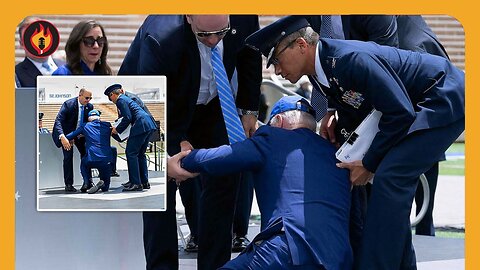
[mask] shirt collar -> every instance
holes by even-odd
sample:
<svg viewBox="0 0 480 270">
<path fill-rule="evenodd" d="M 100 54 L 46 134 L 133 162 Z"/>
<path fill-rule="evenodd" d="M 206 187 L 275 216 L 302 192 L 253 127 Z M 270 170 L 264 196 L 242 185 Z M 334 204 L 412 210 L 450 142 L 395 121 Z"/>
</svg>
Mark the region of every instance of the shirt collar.
<svg viewBox="0 0 480 270">
<path fill-rule="evenodd" d="M 315 58 L 315 72 L 319 83 L 326 87 L 330 87 L 329 83 L 320 61 L 320 51 L 319 49 L 321 41 L 319 40 L 317 44 Z"/>
</svg>

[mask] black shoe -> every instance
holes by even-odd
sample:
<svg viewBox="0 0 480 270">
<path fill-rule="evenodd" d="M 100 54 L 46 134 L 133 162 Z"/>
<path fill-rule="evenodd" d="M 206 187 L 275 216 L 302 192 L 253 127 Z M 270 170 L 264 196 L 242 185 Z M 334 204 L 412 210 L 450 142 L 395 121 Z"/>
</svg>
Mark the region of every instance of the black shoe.
<svg viewBox="0 0 480 270">
<path fill-rule="evenodd" d="M 187 252 L 198 252 L 198 243 L 197 245 L 195 237 L 191 236 L 187 242 L 186 246 L 184 250 Z"/>
<path fill-rule="evenodd" d="M 72 185 L 66 185 L 65 188 L 65 192 L 70 193 L 76 193 L 77 191 L 77 189 Z"/>
<path fill-rule="evenodd" d="M 104 186 L 104 182 L 103 180 L 99 180 L 99 182 L 94 186 L 87 190 L 88 194 L 93 194 L 95 193 Z"/>
<path fill-rule="evenodd" d="M 110 176 L 113 177 L 120 177 L 120 174 L 116 171 L 113 172 L 112 171 Z"/>
<path fill-rule="evenodd" d="M 132 183 L 129 181 L 125 183 L 120 184 L 125 187 L 129 187 Z"/>
<path fill-rule="evenodd" d="M 87 184 L 84 183 L 80 189 L 81 193 L 86 193 L 87 191 L 88 190 L 94 186 L 93 183 L 94 182 L 90 182 Z"/>
<path fill-rule="evenodd" d="M 142 183 L 143 190 L 144 189 L 150 189 L 151 187 L 150 188 L 150 183 L 148 182 L 146 183 Z"/>
<path fill-rule="evenodd" d="M 250 242 L 246 237 L 242 236 L 237 236 L 233 239 L 232 244 L 232 252 L 241 252 L 247 247 Z"/>
<path fill-rule="evenodd" d="M 128 187 L 126 187 L 121 191 L 125 192 L 136 191 L 143 191 L 143 188 L 141 184 L 133 184 Z"/>
</svg>

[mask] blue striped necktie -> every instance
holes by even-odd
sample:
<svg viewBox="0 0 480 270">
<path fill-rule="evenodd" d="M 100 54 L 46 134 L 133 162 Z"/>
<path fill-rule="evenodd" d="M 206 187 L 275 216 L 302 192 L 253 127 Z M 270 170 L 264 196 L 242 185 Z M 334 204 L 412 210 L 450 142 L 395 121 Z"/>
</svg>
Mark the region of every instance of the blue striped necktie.
<svg viewBox="0 0 480 270">
<path fill-rule="evenodd" d="M 223 62 L 217 47 L 212 48 L 212 52 L 211 61 L 215 78 L 216 85 L 222 111 L 229 139 L 230 144 L 242 141 L 246 138 L 245 135 L 244 130 L 239 117 L 237 111 L 230 85 L 228 81 L 227 76 Z"/>
<path fill-rule="evenodd" d="M 80 111 L 79 118 L 77 123 L 77 127 L 83 124 L 84 116 L 84 105 L 81 105 L 80 107 Z"/>
</svg>

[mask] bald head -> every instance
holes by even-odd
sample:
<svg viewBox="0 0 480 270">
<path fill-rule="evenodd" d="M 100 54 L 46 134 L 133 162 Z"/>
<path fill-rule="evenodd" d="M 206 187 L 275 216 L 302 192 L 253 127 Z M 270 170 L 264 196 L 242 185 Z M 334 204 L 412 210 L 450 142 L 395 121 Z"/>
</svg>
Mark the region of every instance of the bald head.
<svg viewBox="0 0 480 270">
<path fill-rule="evenodd" d="M 187 15 L 187 20 L 191 27 L 194 34 L 196 35 L 197 39 L 205 45 L 211 48 L 215 47 L 222 39 L 225 35 L 229 26 L 229 15 Z"/>
</svg>

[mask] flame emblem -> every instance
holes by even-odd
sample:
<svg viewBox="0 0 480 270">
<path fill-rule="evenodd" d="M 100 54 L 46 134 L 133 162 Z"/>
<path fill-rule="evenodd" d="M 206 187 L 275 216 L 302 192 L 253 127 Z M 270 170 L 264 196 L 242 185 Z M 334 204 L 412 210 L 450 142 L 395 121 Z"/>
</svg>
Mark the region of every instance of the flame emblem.
<svg viewBox="0 0 480 270">
<path fill-rule="evenodd" d="M 38 55 L 42 55 L 50 49 L 53 43 L 52 40 L 52 35 L 49 27 L 44 27 L 43 24 L 39 24 L 39 29 L 35 29 L 35 31 L 31 37 L 30 42 L 32 46 L 36 51 Z"/>
</svg>

